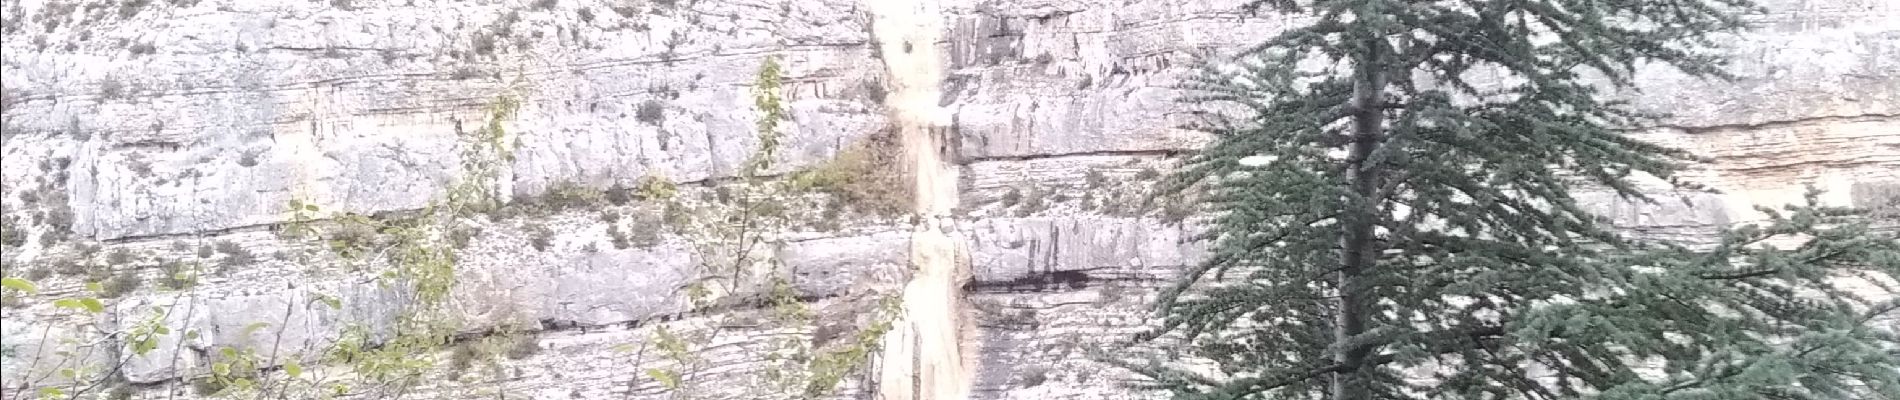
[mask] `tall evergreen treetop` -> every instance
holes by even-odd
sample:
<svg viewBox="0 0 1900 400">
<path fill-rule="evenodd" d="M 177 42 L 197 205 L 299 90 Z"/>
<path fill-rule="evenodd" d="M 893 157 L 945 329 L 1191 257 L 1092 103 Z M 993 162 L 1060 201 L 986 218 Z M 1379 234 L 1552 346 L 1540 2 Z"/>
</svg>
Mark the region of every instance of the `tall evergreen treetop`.
<svg viewBox="0 0 1900 400">
<path fill-rule="evenodd" d="M 1606 96 L 1605 89 L 1632 90 L 1638 66 L 1660 64 L 1700 77 L 1724 78 L 1716 37 L 1744 28 L 1740 14 L 1756 8 L 1747 0 L 1267 0 L 1249 7 L 1311 17 L 1312 23 L 1285 31 L 1189 82 L 1189 102 L 1227 110 L 1200 127 L 1218 139 L 1187 162 L 1172 189 L 1205 191 L 1214 254 L 1160 299 L 1165 325 L 1145 338 L 1176 334 L 1221 368 L 1211 375 L 1158 363 L 1125 363 L 1183 399 L 1559 399 L 1707 399 L 1900 398 L 1894 335 L 1868 322 L 1893 313 L 1892 286 L 1879 286 L 1877 296 L 1848 289 L 1838 276 L 1890 283 L 1900 274 L 1900 247 L 1891 231 L 1874 230 L 1864 211 L 1808 204 L 1775 211 L 1761 224 L 1725 230 L 1717 244 L 1694 249 L 1624 237 L 1580 206 L 1571 188 L 1590 187 L 1645 201 L 1634 178 L 1649 175 L 1670 182 L 1695 156 L 1633 139 L 1620 133 L 1654 119 Z"/>
</svg>

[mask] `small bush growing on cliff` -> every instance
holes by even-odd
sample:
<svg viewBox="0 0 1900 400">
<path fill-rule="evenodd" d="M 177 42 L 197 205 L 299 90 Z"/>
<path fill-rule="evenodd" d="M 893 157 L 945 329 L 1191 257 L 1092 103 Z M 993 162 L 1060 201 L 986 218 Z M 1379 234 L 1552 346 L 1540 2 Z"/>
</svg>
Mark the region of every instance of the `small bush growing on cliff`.
<svg viewBox="0 0 1900 400">
<path fill-rule="evenodd" d="M 1033 365 L 1025 367 L 1019 371 L 1018 381 L 1024 388 L 1031 388 L 1039 386 L 1047 381 L 1050 368 L 1042 365 Z"/>
<path fill-rule="evenodd" d="M 100 290 L 98 293 L 100 297 L 109 299 L 120 297 L 133 291 L 143 285 L 143 281 L 137 274 L 137 270 L 132 268 L 127 268 L 113 274 L 107 279 L 100 283 Z"/>
<path fill-rule="evenodd" d="M 140 12 L 142 8 L 150 4 L 151 0 L 124 0 L 120 5 L 118 12 L 119 18 L 131 18 L 135 16 Z"/>
<path fill-rule="evenodd" d="M 485 55 L 491 55 L 497 49 L 497 39 L 495 34 L 488 32 L 478 32 L 471 37 L 471 48 L 476 54 Z"/>
<path fill-rule="evenodd" d="M 120 248 L 122 249 L 116 249 L 109 254 L 107 258 L 108 263 L 113 265 L 124 266 L 137 261 L 137 256 L 130 251 L 131 250 Z"/>
<path fill-rule="evenodd" d="M 509 346 L 505 349 L 504 356 L 510 359 L 518 360 L 527 358 L 539 353 L 542 349 L 536 337 L 531 333 L 521 333 L 508 336 Z"/>
<path fill-rule="evenodd" d="M 158 279 L 159 286 L 170 290 L 183 290 L 196 284 L 199 271 L 199 264 L 177 260 L 172 260 L 161 264 L 161 271 L 165 274 Z"/>
<path fill-rule="evenodd" d="M 894 131 L 886 131 L 866 138 L 842 149 L 832 159 L 797 172 L 789 179 L 792 190 L 821 193 L 829 196 L 834 205 L 853 211 L 871 215 L 888 216 L 901 214 L 909 209 L 912 201 L 905 167 L 901 162 L 901 150 Z"/>
<path fill-rule="evenodd" d="M 353 258 L 361 255 L 373 247 L 379 234 L 378 229 L 381 225 L 361 218 L 351 218 L 345 217 L 334 224 L 326 233 L 326 242 L 334 253 L 346 258 Z"/>
<path fill-rule="evenodd" d="M 225 258 L 221 264 L 227 267 L 234 266 L 243 266 L 252 264 L 257 261 L 255 254 L 235 242 L 228 240 L 221 240 L 216 243 L 216 248 L 218 252 L 223 254 Z"/>
<path fill-rule="evenodd" d="M 560 181 L 552 184 L 541 195 L 518 194 L 506 209 L 511 210 L 503 213 L 497 217 L 508 217 L 518 213 L 526 213 L 532 215 L 566 211 L 601 206 L 609 197 L 609 192 L 570 181 Z"/>
<path fill-rule="evenodd" d="M 102 99 L 122 99 L 127 95 L 125 83 L 117 77 L 112 76 L 108 76 L 99 81 L 100 95 Z"/>
<path fill-rule="evenodd" d="M 482 229 L 478 227 L 462 224 L 457 224 L 449 230 L 449 238 L 451 243 L 454 248 L 459 249 L 465 248 L 469 245 L 473 238 L 478 236 L 482 233 Z"/>
<path fill-rule="evenodd" d="M 529 236 L 529 244 L 538 251 L 546 251 L 552 246 L 553 231 L 539 224 L 535 224 L 526 228 L 526 231 Z"/>
<path fill-rule="evenodd" d="M 1032 187 L 1027 193 L 1022 196 L 1020 206 L 1016 211 L 1016 216 L 1021 217 L 1026 217 L 1038 212 L 1042 211 L 1048 208 L 1048 199 L 1049 191 L 1041 188 Z"/>
<path fill-rule="evenodd" d="M 617 5 L 609 7 L 623 18 L 631 18 L 638 14 L 639 9 L 635 7 L 626 5 Z"/>
<path fill-rule="evenodd" d="M 565 210 L 585 208 L 599 205 L 604 199 L 604 194 L 601 190 L 573 182 L 562 182 L 554 185 L 547 193 L 544 199 L 547 204 L 557 210 Z"/>
<path fill-rule="evenodd" d="M 1000 196 L 998 200 L 999 204 L 1003 207 L 1012 207 L 1018 204 L 1022 201 L 1023 195 L 1019 188 L 1010 188 L 1007 192 Z"/>
<path fill-rule="evenodd" d="M 23 276 L 27 279 L 33 281 L 40 281 L 51 276 L 52 272 L 49 268 L 43 267 L 32 267 L 27 269 Z"/>
<path fill-rule="evenodd" d="M 205 377 L 191 380 L 191 387 L 194 394 L 201 397 L 208 397 L 216 395 L 224 391 L 225 385 L 210 377 Z"/>
<path fill-rule="evenodd" d="M 634 199 L 632 189 L 621 184 L 617 183 L 604 192 L 605 198 L 610 204 L 618 206 L 623 206 L 631 203 Z"/>
<path fill-rule="evenodd" d="M 637 120 L 652 125 L 661 125 L 665 120 L 664 105 L 658 100 L 654 100 L 650 99 L 643 102 L 637 107 L 635 114 Z"/>
<path fill-rule="evenodd" d="M 81 275 L 85 273 L 87 269 L 87 265 L 78 260 L 68 257 L 61 257 L 50 262 L 51 270 L 63 276 L 72 276 Z"/>
<path fill-rule="evenodd" d="M 0 245 L 7 247 L 20 247 L 24 245 L 27 239 L 27 234 L 17 226 L 18 222 L 18 217 L 11 215 L 6 215 L 0 218 Z"/>
<path fill-rule="evenodd" d="M 482 354 L 472 341 L 463 341 L 455 344 L 451 350 L 449 362 L 446 366 L 449 380 L 459 380 L 462 374 L 475 363 L 478 359 L 482 358 Z"/>
<path fill-rule="evenodd" d="M 636 194 L 640 199 L 648 201 L 666 201 L 672 199 L 678 192 L 678 188 L 677 184 L 663 176 L 653 175 L 649 175 L 641 178 L 636 184 Z"/>
</svg>

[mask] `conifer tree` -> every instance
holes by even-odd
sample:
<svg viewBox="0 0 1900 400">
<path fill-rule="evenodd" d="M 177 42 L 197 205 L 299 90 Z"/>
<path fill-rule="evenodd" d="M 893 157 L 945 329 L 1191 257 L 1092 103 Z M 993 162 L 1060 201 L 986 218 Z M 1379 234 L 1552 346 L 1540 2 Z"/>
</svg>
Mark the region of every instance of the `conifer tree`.
<svg viewBox="0 0 1900 400">
<path fill-rule="evenodd" d="M 1900 398 L 1900 370 L 1892 326 L 1871 322 L 1895 316 L 1892 286 L 1900 271 L 1900 250 L 1889 222 L 1862 210 L 1807 204 L 1764 210 L 1766 221 L 1721 231 L 1719 243 L 1687 246 L 1622 235 L 1572 197 L 1573 188 L 1612 192 L 1625 199 L 1653 202 L 1640 183 L 1651 179 L 1682 191 L 1703 190 L 1675 178 L 1696 156 L 1623 135 L 1658 118 L 1611 99 L 1611 90 L 1631 91 L 1638 67 L 1661 64 L 1703 78 L 1724 79 L 1720 36 L 1744 28 L 1741 13 L 1757 10 L 1748 0 L 1260 0 L 1249 7 L 1305 17 L 1311 23 L 1287 30 L 1190 80 L 1188 102 L 1209 110 L 1203 129 L 1217 141 L 1188 160 L 1168 189 L 1201 191 L 1214 255 L 1161 295 L 1162 326 L 1140 338 L 1183 337 L 1194 355 L 1215 362 L 1219 371 L 1202 371 L 1156 360 L 1120 362 L 1182 399 L 1741 399 Z"/>
</svg>

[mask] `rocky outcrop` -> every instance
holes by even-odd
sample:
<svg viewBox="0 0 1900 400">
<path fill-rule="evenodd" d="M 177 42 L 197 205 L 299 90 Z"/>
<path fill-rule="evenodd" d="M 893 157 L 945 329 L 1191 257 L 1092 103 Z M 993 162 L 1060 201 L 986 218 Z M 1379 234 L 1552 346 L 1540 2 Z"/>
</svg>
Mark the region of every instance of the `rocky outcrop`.
<svg viewBox="0 0 1900 400">
<path fill-rule="evenodd" d="M 62 367 L 121 374 L 143 395 L 186 394 L 226 347 L 254 349 L 269 366 L 304 360 L 310 374 L 343 375 L 315 356 L 358 329 L 371 342 L 387 338 L 417 292 L 379 279 L 383 254 L 348 256 L 282 239 L 281 231 L 308 216 L 323 224 L 351 213 L 397 222 L 443 199 L 482 166 L 496 171 L 482 184 L 518 206 L 461 220 L 449 309 L 461 336 L 439 351 L 443 370 L 423 391 L 454 398 L 493 393 L 536 398 L 657 397 L 667 389 L 646 370 L 671 362 L 651 351 L 658 326 L 690 332 L 726 327 L 702 347 L 709 366 L 690 376 L 703 388 L 738 399 L 772 365 L 753 344 L 789 338 L 830 346 L 873 320 L 870 305 L 910 280 L 912 225 L 780 200 L 796 222 L 747 255 L 767 272 L 782 271 L 819 321 L 804 329 L 770 329 L 771 307 L 739 300 L 696 314 L 683 292 L 706 277 L 705 263 L 734 255 L 709 244 L 741 167 L 760 147 L 753 84 L 767 55 L 781 60 L 785 113 L 770 174 L 786 174 L 824 164 L 892 126 L 890 48 L 934 47 L 942 77 L 935 104 L 947 114 L 937 128 L 957 180 L 954 215 L 927 224 L 955 241 L 967 276 L 960 292 L 974 326 L 962 344 L 974 365 L 971 398 L 1140 398 L 1115 384 L 1127 379 L 1087 360 L 1082 352 L 1143 326 L 1144 300 L 1177 269 L 1203 257 L 1182 204 L 1144 196 L 1174 155 L 1206 140 L 1176 127 L 1183 109 L 1170 87 L 1202 51 L 1234 48 L 1296 21 L 1240 13 L 1236 1 L 940 1 L 935 43 L 890 44 L 873 33 L 872 8 L 858 0 L 538 1 L 345 1 L 315 2 L 26 0 L 4 3 L 0 155 L 6 275 L 34 277 L 41 291 L 6 309 L 4 382 L 58 383 Z M 1733 82 L 1702 82 L 1659 71 L 1644 75 L 1638 106 L 1675 115 L 1641 136 L 1714 159 L 1689 175 L 1723 192 L 1643 205 L 1585 193 L 1584 198 L 1630 230 L 1694 241 L 1716 226 L 1759 219 L 1753 208 L 1799 201 L 1805 184 L 1825 189 L 1831 205 L 1890 206 L 1900 187 L 1900 3 L 1883 0 L 1769 1 L 1757 31 L 1734 39 Z M 651 197 L 559 204 L 561 190 L 635 188 L 659 178 L 681 185 L 674 210 Z M 85 281 L 121 282 L 99 315 L 51 307 L 54 298 L 89 296 Z M 446 371 L 471 345 L 492 342 L 516 351 L 461 371 Z M 129 356 L 128 333 L 141 325 L 169 327 L 145 356 Z M 873 391 L 877 383 L 860 373 L 842 381 L 840 397 Z M 322 208 L 305 217 L 285 205 L 294 200 Z M 741 290 L 764 292 L 766 282 L 750 281 Z M 510 157 L 471 151 L 505 147 Z"/>
</svg>

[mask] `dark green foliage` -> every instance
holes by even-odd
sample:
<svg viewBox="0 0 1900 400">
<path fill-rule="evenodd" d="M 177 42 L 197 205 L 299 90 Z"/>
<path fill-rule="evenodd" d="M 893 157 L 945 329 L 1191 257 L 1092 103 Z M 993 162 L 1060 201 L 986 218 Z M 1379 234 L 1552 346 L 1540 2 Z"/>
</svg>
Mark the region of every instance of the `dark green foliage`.
<svg viewBox="0 0 1900 400">
<path fill-rule="evenodd" d="M 25 231 L 17 227 L 18 221 L 17 217 L 10 215 L 0 216 L 0 246 L 11 247 L 19 247 L 24 245 L 27 239 L 27 235 Z"/>
<path fill-rule="evenodd" d="M 258 260 L 252 252 L 244 248 L 235 242 L 227 240 L 221 240 L 216 243 L 216 250 L 226 256 L 222 263 L 225 267 L 238 266 L 246 266 L 254 263 Z"/>
<path fill-rule="evenodd" d="M 1000 197 L 999 201 L 1002 207 L 1013 207 L 1022 201 L 1023 195 L 1019 189 L 1015 188 L 1011 188 L 1010 190 Z"/>
<path fill-rule="evenodd" d="M 107 260 L 109 264 L 117 266 L 123 266 L 137 261 L 137 256 L 130 251 L 122 248 L 120 249 L 116 249 L 108 255 Z"/>
<path fill-rule="evenodd" d="M 119 18 L 131 18 L 137 15 L 143 7 L 150 4 L 150 0 L 127 0 L 118 4 L 120 4 L 118 11 Z"/>
<path fill-rule="evenodd" d="M 128 384 L 121 383 L 112 387 L 108 392 L 106 398 L 109 400 L 132 400 L 137 391 Z"/>
<path fill-rule="evenodd" d="M 636 119 L 642 122 L 653 125 L 659 125 L 663 123 L 665 119 L 665 106 L 659 100 L 647 100 L 639 105 L 636 110 Z"/>
<path fill-rule="evenodd" d="M 662 214 L 662 221 L 666 226 L 677 227 L 684 227 L 689 225 L 692 221 L 692 216 L 690 211 L 686 207 L 674 202 L 669 202 L 664 206 Z"/>
<path fill-rule="evenodd" d="M 506 358 L 514 360 L 524 359 L 539 353 L 542 349 L 534 335 L 529 333 L 512 335 L 505 338 L 508 342 L 508 346 L 503 353 Z"/>
<path fill-rule="evenodd" d="M 51 262 L 51 269 L 61 275 L 70 276 L 84 274 L 86 270 L 86 266 L 77 260 L 69 258 L 60 258 Z"/>
<path fill-rule="evenodd" d="M 203 397 L 209 397 L 220 393 L 225 390 L 225 385 L 210 377 L 196 378 L 191 381 L 192 392 L 197 395 Z"/>
<path fill-rule="evenodd" d="M 161 264 L 161 271 L 164 275 L 158 279 L 158 284 L 165 289 L 174 290 L 181 290 L 189 288 L 196 284 L 200 268 L 197 263 L 174 260 L 170 260 Z"/>
<path fill-rule="evenodd" d="M 1047 381 L 1050 368 L 1040 365 L 1033 365 L 1024 368 L 1018 371 L 1019 374 L 1018 379 L 1019 383 L 1022 387 L 1031 388 L 1039 386 Z"/>
<path fill-rule="evenodd" d="M 449 238 L 454 248 L 459 249 L 465 248 L 471 243 L 472 239 L 480 235 L 482 232 L 481 228 L 463 224 L 458 224 L 449 231 Z"/>
<path fill-rule="evenodd" d="M 525 228 L 526 232 L 529 236 L 529 244 L 538 251 L 547 251 L 552 245 L 552 240 L 555 233 L 544 226 L 536 224 Z"/>
<path fill-rule="evenodd" d="M 632 189 L 620 184 L 615 184 L 604 193 L 604 199 L 610 204 L 617 206 L 623 206 L 628 204 L 635 200 L 634 193 Z"/>
<path fill-rule="evenodd" d="M 52 274 L 52 270 L 44 267 L 33 267 L 26 270 L 23 276 L 27 279 L 33 281 L 41 281 L 51 276 Z"/>
<path fill-rule="evenodd" d="M 101 298 L 118 298 L 135 290 L 143 285 L 143 281 L 137 274 L 136 269 L 127 269 L 111 275 L 110 278 L 102 282 L 100 286 L 101 290 L 99 294 Z"/>
<path fill-rule="evenodd" d="M 1621 136 L 1619 129 L 1643 126 L 1654 118 L 1602 97 L 1606 88 L 1630 89 L 1636 65 L 1667 65 L 1695 76 L 1724 77 L 1711 35 L 1742 27 L 1738 13 L 1754 8 L 1747 0 L 1271 0 L 1252 4 L 1316 21 L 1269 38 L 1230 67 L 1218 62 L 1187 85 L 1198 94 L 1184 100 L 1229 110 L 1195 126 L 1219 139 L 1189 161 L 1168 183 L 1169 192 L 1205 195 L 1214 255 L 1159 298 L 1165 324 L 1139 338 L 1186 337 L 1192 353 L 1221 365 L 1218 378 L 1154 363 L 1113 359 L 1183 399 L 1759 399 L 1900 397 L 1895 338 L 1868 326 L 1869 317 L 1894 310 L 1897 303 L 1855 296 L 1829 276 L 1891 279 L 1900 274 L 1900 245 L 1893 233 L 1870 230 L 1862 210 L 1792 205 L 1759 225 L 1724 230 L 1720 244 L 1694 249 L 1622 236 L 1571 197 L 1572 189 L 1606 191 L 1645 201 L 1633 176 L 1658 176 L 1681 190 L 1698 189 L 1673 178 L 1694 156 Z M 1583 71 L 1604 78 L 1595 86 L 1579 78 Z"/>
</svg>

